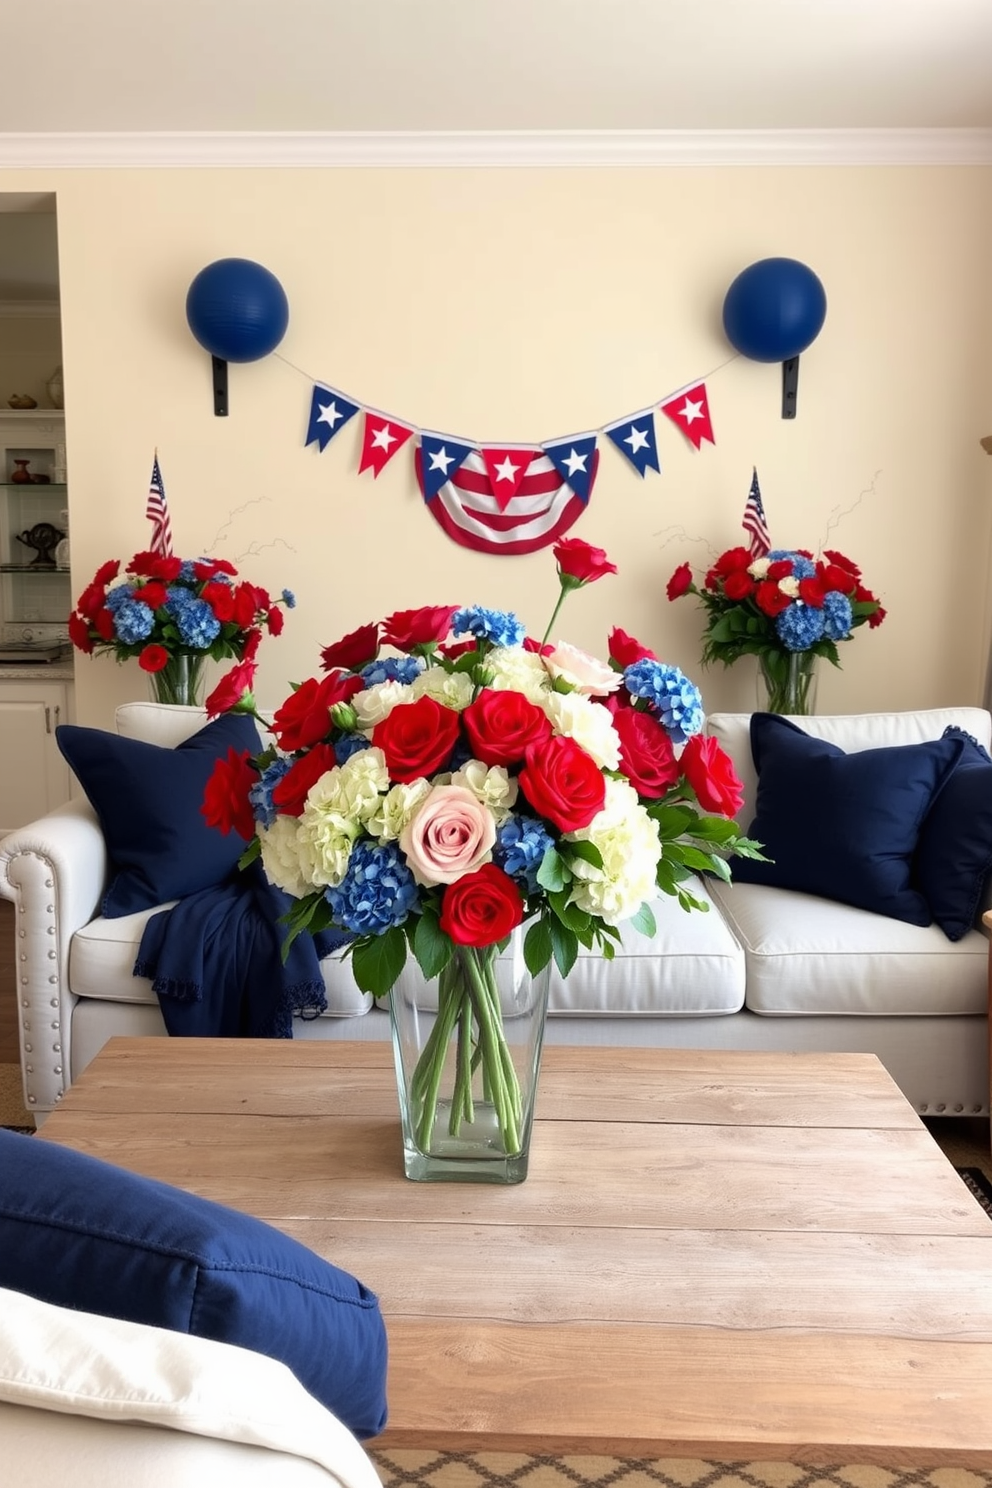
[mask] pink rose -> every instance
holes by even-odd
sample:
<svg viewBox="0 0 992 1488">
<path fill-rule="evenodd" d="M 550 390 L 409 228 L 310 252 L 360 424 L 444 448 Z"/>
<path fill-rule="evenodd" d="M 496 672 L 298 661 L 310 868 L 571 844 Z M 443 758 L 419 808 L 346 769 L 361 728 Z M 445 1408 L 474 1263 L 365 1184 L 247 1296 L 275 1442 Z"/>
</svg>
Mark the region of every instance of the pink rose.
<svg viewBox="0 0 992 1488">
<path fill-rule="evenodd" d="M 412 819 L 400 834 L 399 845 L 415 878 L 424 885 L 451 884 L 489 862 L 496 837 L 495 821 L 491 812 L 470 790 L 459 786 L 447 785 L 434 787 Z"/>
<path fill-rule="evenodd" d="M 596 697 L 605 696 L 617 690 L 622 684 L 622 676 L 597 658 L 565 642 L 556 645 L 550 652 L 542 655 L 541 660 L 552 679 L 561 679 L 582 695 Z"/>
</svg>

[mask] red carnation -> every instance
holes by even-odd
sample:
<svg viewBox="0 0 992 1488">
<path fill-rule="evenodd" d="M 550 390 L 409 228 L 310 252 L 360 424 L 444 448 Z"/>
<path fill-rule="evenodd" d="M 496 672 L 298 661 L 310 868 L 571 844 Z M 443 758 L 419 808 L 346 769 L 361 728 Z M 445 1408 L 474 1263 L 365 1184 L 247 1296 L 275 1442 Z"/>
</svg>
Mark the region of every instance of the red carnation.
<svg viewBox="0 0 992 1488">
<path fill-rule="evenodd" d="M 135 593 L 134 597 L 153 611 L 162 607 L 166 602 L 167 592 L 165 585 L 157 580 L 153 580 L 140 587 Z"/>
<path fill-rule="evenodd" d="M 309 792 L 321 777 L 337 765 L 333 746 L 325 743 L 319 743 L 294 762 L 286 773 L 277 783 L 272 792 L 272 801 L 282 814 L 297 817 L 302 814 Z"/>
<path fill-rule="evenodd" d="M 656 654 L 620 628 L 616 626 L 611 632 L 608 639 L 609 658 L 621 671 L 643 659 L 656 660 Z"/>
<path fill-rule="evenodd" d="M 379 636 L 378 625 L 369 623 L 356 629 L 321 651 L 322 670 L 329 671 L 337 669 L 357 671 L 377 658 L 379 649 Z"/>
<path fill-rule="evenodd" d="M 887 612 L 884 607 L 880 606 L 875 612 L 868 616 L 867 622 L 870 628 L 876 628 L 882 623 L 886 616 Z"/>
<path fill-rule="evenodd" d="M 615 710 L 613 717 L 614 728 L 620 739 L 620 768 L 638 794 L 649 799 L 661 798 L 679 778 L 680 771 L 668 733 L 652 714 L 629 708 Z"/>
<path fill-rule="evenodd" d="M 119 560 L 108 560 L 99 567 L 93 581 L 93 585 L 106 586 L 111 580 L 116 577 L 120 570 L 120 565 Z"/>
<path fill-rule="evenodd" d="M 524 902 L 519 888 L 502 869 L 491 863 L 463 876 L 444 890 L 440 919 L 440 929 L 456 944 L 477 947 L 492 945 L 504 939 L 523 920 Z"/>
<path fill-rule="evenodd" d="M 605 781 L 601 770 L 589 754 L 572 737 L 554 736 L 544 743 L 533 746 L 528 750 L 525 765 L 518 777 L 521 790 L 535 811 L 563 832 L 575 831 L 588 826 L 605 802 Z"/>
<path fill-rule="evenodd" d="M 70 641 L 75 647 L 87 654 L 91 654 L 94 649 L 94 642 L 89 632 L 89 626 L 84 618 L 74 611 L 69 617 L 68 628 Z"/>
<path fill-rule="evenodd" d="M 529 746 L 551 737 L 552 727 L 545 713 L 522 694 L 513 690 L 497 690 L 485 688 L 473 702 L 460 714 L 474 756 L 489 766 L 514 766 L 523 760 Z"/>
<path fill-rule="evenodd" d="M 852 594 L 857 586 L 857 580 L 849 571 L 835 564 L 820 565 L 820 574 L 825 589 L 839 591 L 848 595 Z"/>
<path fill-rule="evenodd" d="M 234 591 L 231 585 L 220 582 L 210 582 L 203 586 L 200 597 L 210 605 L 217 619 L 222 623 L 230 622 L 234 615 Z"/>
<path fill-rule="evenodd" d="M 247 750 L 239 752 L 230 747 L 225 758 L 218 759 L 206 784 L 201 812 L 209 826 L 217 828 L 226 835 L 233 830 L 247 842 L 255 836 L 254 820 L 248 792 L 258 778 L 249 763 L 249 754 Z"/>
<path fill-rule="evenodd" d="M 105 607 L 97 611 L 90 621 L 102 640 L 110 641 L 115 639 L 114 617 L 112 611 Z"/>
<path fill-rule="evenodd" d="M 397 611 L 383 621 L 382 642 L 408 654 L 418 647 L 432 647 L 445 639 L 450 631 L 451 621 L 459 606 L 441 606 Z"/>
<path fill-rule="evenodd" d="M 427 695 L 413 702 L 396 704 L 385 719 L 376 724 L 372 734 L 372 746 L 382 749 L 392 781 L 404 783 L 428 776 L 448 763 L 459 736 L 459 713 L 441 705 Z"/>
<path fill-rule="evenodd" d="M 144 647 L 139 654 L 138 659 L 139 666 L 148 673 L 157 673 L 163 670 L 169 662 L 169 654 L 165 648 L 158 644 L 153 643 Z"/>
<path fill-rule="evenodd" d="M 788 607 L 792 601 L 779 587 L 777 583 L 767 581 L 759 584 L 755 592 L 755 602 L 762 613 L 770 617 L 775 617 Z"/>
<path fill-rule="evenodd" d="M 104 605 L 106 598 L 106 590 L 104 584 L 94 579 L 83 591 L 77 602 L 77 608 L 81 615 L 91 620 Z"/>
<path fill-rule="evenodd" d="M 553 554 L 558 564 L 560 576 L 573 581 L 577 586 L 595 581 L 604 575 L 617 573 L 617 568 L 608 558 L 604 550 L 589 544 L 578 538 L 564 538 L 554 545 Z"/>
<path fill-rule="evenodd" d="M 150 551 L 145 551 L 134 555 L 127 567 L 126 572 L 142 577 L 157 579 L 168 584 L 177 578 L 182 568 L 182 560 L 174 556 L 166 556 Z"/>
<path fill-rule="evenodd" d="M 849 574 L 856 578 L 860 578 L 861 570 L 854 562 L 836 550 L 824 550 L 822 556 L 829 562 L 843 569 Z"/>
<path fill-rule="evenodd" d="M 692 571 L 689 563 L 685 562 L 678 566 L 670 578 L 666 587 L 667 597 L 671 601 L 685 594 L 690 588 L 692 584 Z"/>
<path fill-rule="evenodd" d="M 197 582 L 212 579 L 217 573 L 222 573 L 232 577 L 237 577 L 237 570 L 229 561 L 221 559 L 202 559 L 194 562 L 193 567 L 194 576 Z"/>
<path fill-rule="evenodd" d="M 249 582 L 243 581 L 236 586 L 233 593 L 233 621 L 241 628 L 246 628 L 252 624 L 258 611 L 267 605 L 268 597 L 265 592 Z"/>
</svg>

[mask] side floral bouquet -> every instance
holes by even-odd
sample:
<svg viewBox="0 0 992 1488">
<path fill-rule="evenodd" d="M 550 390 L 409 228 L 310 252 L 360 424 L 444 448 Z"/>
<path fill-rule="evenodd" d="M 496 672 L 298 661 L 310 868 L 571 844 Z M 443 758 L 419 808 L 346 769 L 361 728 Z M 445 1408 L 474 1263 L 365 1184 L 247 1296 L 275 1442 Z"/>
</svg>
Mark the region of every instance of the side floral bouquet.
<svg viewBox="0 0 992 1488">
<path fill-rule="evenodd" d="M 346 949 L 358 986 L 380 999 L 391 993 L 411 952 L 425 979 L 439 981 L 438 1018 L 413 1080 L 417 1145 L 430 1149 L 447 1043 L 458 1036 L 455 1083 L 448 1119 L 451 1136 L 472 1113 L 471 1080 L 480 1065 L 507 1154 L 519 1147 L 520 1102 L 495 979 L 495 959 L 517 926 L 527 925 L 522 954 L 532 975 L 554 962 L 567 977 L 582 945 L 611 960 L 625 920 L 649 936 L 656 930 L 650 902 L 660 891 L 691 911 L 709 907 L 692 893 L 691 876 L 699 871 L 730 879 L 730 855 L 762 855 L 732 819 L 743 798 L 731 761 L 714 739 L 704 737 L 701 695 L 689 678 L 618 628 L 609 637 L 609 664 L 549 635 L 566 594 L 617 570 L 601 550 L 568 538 L 554 547 L 561 593 L 543 641 L 534 641 L 513 613 L 477 607 L 438 606 L 400 612 L 354 631 L 321 652 L 325 676 L 300 683 L 273 716 L 274 744 L 256 758 L 233 751 L 215 767 L 202 808 L 209 824 L 249 840 L 242 864 L 259 855 L 268 879 L 297 899 L 287 918 L 289 936 L 335 927 L 352 937 Z"/>
</svg>

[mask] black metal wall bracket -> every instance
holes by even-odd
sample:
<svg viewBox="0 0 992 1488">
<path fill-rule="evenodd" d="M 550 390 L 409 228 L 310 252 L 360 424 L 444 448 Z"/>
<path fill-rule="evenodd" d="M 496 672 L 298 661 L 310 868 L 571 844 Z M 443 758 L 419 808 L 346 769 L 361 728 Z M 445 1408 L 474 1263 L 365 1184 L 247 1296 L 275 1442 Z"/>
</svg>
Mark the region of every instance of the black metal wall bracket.
<svg viewBox="0 0 992 1488">
<path fill-rule="evenodd" d="M 224 417 L 228 416 L 228 361 L 212 355 L 212 368 L 214 407 L 215 416 Z"/>
<path fill-rule="evenodd" d="M 782 419 L 789 419 L 796 417 L 799 359 L 798 355 L 783 362 L 782 367 L 783 378 L 782 385 Z"/>
</svg>

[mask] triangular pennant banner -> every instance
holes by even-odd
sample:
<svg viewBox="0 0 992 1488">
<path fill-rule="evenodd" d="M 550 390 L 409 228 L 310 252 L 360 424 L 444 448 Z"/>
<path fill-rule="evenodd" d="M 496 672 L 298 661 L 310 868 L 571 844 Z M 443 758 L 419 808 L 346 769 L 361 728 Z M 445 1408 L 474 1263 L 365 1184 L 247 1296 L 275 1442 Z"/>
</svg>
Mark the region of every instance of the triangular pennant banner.
<svg viewBox="0 0 992 1488">
<path fill-rule="evenodd" d="M 570 488 L 548 457 L 535 452 L 516 495 L 503 507 L 494 496 L 482 452 L 473 448 L 452 478 L 439 491 L 434 499 L 426 502 L 426 508 L 453 541 L 472 550 L 503 556 L 529 553 L 557 542 L 586 510 L 586 505 Z M 423 450 L 415 450 L 415 467 L 418 481 L 424 490 Z M 590 490 L 595 479 L 598 452 L 594 457 Z"/>
<path fill-rule="evenodd" d="M 386 416 L 366 410 L 362 452 L 359 473 L 371 468 L 375 479 L 389 461 L 414 433 L 412 428 Z"/>
<path fill-rule="evenodd" d="M 420 438 L 423 466 L 423 495 L 429 502 L 437 493 L 458 471 L 473 447 L 437 434 L 422 432 Z"/>
<path fill-rule="evenodd" d="M 653 411 L 644 410 L 639 413 L 621 420 L 607 427 L 604 431 L 615 445 L 626 457 L 643 478 L 649 468 L 660 474 Z"/>
<path fill-rule="evenodd" d="M 670 418 L 689 439 L 698 451 L 704 438 L 715 445 L 705 385 L 701 382 L 686 390 L 678 392 L 660 405 L 661 410 Z"/>
<path fill-rule="evenodd" d="M 500 510 L 504 510 L 509 502 L 516 494 L 531 461 L 539 452 L 533 448 L 509 447 L 483 447 L 481 452 L 489 478 L 492 491 Z"/>
<path fill-rule="evenodd" d="M 330 441 L 358 411 L 359 406 L 342 396 L 338 391 L 322 386 L 314 385 L 312 395 L 307 434 L 305 445 L 317 442 L 321 453 Z"/>
<path fill-rule="evenodd" d="M 566 440 L 557 439 L 543 444 L 544 451 L 573 492 L 584 502 L 588 501 L 595 467 L 598 457 L 596 449 L 597 437 L 595 433 L 585 433 Z"/>
</svg>

